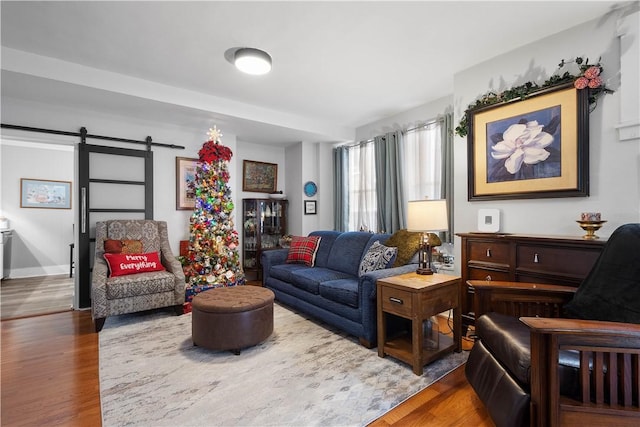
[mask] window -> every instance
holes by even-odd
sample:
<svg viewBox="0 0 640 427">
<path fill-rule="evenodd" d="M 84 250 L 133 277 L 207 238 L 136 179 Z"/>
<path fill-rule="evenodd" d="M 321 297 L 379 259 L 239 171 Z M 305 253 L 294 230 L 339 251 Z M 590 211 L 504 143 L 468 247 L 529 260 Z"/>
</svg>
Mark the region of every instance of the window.
<svg viewBox="0 0 640 427">
<path fill-rule="evenodd" d="M 435 121 L 427 125 L 404 132 L 403 141 L 403 173 L 402 182 L 405 201 L 422 199 L 426 198 L 437 199 L 442 197 L 442 121 Z M 364 230 L 371 231 L 378 231 L 376 190 L 375 153 L 373 141 L 366 141 L 356 145 L 349 147 L 348 164 L 348 231 Z"/>
<path fill-rule="evenodd" d="M 354 231 L 362 230 L 369 231 L 377 231 L 376 186 L 374 144 L 365 142 L 349 148 L 349 154 L 348 177 L 349 181 L 348 202 L 349 208 L 348 231 Z"/>
<path fill-rule="evenodd" d="M 406 201 L 427 199 L 440 199 L 442 195 L 442 155 L 441 122 L 435 122 L 425 126 L 405 132 L 403 143 L 404 147 L 404 193 Z"/>
</svg>

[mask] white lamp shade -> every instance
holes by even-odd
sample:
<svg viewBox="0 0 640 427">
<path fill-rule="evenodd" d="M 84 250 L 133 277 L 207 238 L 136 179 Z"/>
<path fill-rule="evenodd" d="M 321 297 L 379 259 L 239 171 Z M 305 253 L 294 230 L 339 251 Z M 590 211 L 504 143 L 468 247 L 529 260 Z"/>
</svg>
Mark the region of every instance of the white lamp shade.
<svg viewBox="0 0 640 427">
<path fill-rule="evenodd" d="M 447 210 L 446 200 L 419 200 L 408 202 L 407 231 L 418 232 L 446 231 L 448 229 Z"/>
<path fill-rule="evenodd" d="M 235 51 L 234 62 L 235 66 L 240 70 L 246 73 L 254 75 L 260 75 L 268 73 L 271 69 L 272 65 L 271 57 L 265 52 L 261 50 L 252 48 L 243 48 Z"/>
</svg>

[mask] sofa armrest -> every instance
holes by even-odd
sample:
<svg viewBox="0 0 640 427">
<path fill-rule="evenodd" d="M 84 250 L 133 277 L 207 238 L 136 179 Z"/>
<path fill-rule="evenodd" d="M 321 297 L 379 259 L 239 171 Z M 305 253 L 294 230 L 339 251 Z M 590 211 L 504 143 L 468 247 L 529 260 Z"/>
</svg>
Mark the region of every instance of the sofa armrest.
<svg viewBox="0 0 640 427">
<path fill-rule="evenodd" d="M 573 419 L 577 423 L 587 412 L 592 425 L 625 425 L 622 421 L 637 425 L 640 420 L 640 410 L 637 398 L 638 378 L 640 367 L 637 361 L 640 356 L 640 325 L 627 323 L 569 319 L 557 319 L 525 317 L 519 319 L 531 329 L 531 397 L 532 419 L 537 420 L 536 425 L 560 425 L 561 420 L 568 422 Z M 560 386 L 559 363 L 561 350 L 575 351 L 579 354 L 580 366 L 580 396 L 572 398 L 560 395 Z"/>
<path fill-rule="evenodd" d="M 263 282 L 269 276 L 269 272 L 272 266 L 281 264 L 285 264 L 288 255 L 289 249 L 285 248 L 281 249 L 274 249 L 262 252 L 261 259 L 261 263 L 263 271 Z"/>
<path fill-rule="evenodd" d="M 488 312 L 496 312 L 517 317 L 526 316 L 561 317 L 564 305 L 572 299 L 577 288 L 569 286 L 520 282 L 491 281 L 479 280 L 470 280 L 466 283 L 474 289 L 474 310 L 476 319 Z"/>
<path fill-rule="evenodd" d="M 107 317 L 108 313 L 106 289 L 106 282 L 108 275 L 108 267 L 106 261 L 101 258 L 95 258 L 92 270 L 91 297 L 92 318 L 94 319 Z"/>
</svg>

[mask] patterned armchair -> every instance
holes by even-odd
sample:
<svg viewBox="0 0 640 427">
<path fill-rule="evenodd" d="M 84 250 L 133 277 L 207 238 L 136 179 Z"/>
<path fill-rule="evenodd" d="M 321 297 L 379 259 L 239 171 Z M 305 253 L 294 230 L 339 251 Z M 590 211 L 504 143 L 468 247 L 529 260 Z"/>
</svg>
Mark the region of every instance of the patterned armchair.
<svg viewBox="0 0 640 427">
<path fill-rule="evenodd" d="M 172 253 L 169 243 L 166 222 L 150 220 L 110 220 L 96 223 L 96 233 L 95 256 L 92 275 L 92 315 L 97 333 L 101 330 L 107 317 L 157 308 L 173 306 L 178 315 L 182 314 L 185 297 L 185 277 L 180 263 Z M 146 272 L 112 277 L 108 277 L 109 269 L 104 257 L 104 241 L 109 240 L 140 240 L 144 253 L 159 252 L 160 260 L 166 271 Z"/>
</svg>

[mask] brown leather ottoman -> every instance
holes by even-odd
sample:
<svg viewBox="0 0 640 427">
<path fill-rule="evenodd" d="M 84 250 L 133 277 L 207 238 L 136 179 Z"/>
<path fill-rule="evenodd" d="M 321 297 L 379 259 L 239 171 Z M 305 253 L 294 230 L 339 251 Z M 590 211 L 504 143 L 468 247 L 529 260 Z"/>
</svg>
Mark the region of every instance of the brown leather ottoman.
<svg viewBox="0 0 640 427">
<path fill-rule="evenodd" d="M 255 345 L 263 341 L 270 336 L 273 331 L 273 303 L 275 295 L 271 290 L 265 288 L 253 286 L 235 286 L 211 289 L 194 296 L 192 303 L 192 338 L 194 345 L 214 350 L 231 350 L 236 354 L 240 354 L 240 349 Z"/>
</svg>

